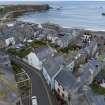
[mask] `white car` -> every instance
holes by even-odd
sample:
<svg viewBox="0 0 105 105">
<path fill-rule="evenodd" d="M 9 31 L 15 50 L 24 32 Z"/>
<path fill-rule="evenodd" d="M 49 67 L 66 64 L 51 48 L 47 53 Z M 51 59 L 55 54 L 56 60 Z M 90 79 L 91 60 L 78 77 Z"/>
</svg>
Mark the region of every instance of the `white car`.
<svg viewBox="0 0 105 105">
<path fill-rule="evenodd" d="M 36 96 L 32 96 L 32 105 L 38 105 L 37 101 L 37 97 Z"/>
</svg>

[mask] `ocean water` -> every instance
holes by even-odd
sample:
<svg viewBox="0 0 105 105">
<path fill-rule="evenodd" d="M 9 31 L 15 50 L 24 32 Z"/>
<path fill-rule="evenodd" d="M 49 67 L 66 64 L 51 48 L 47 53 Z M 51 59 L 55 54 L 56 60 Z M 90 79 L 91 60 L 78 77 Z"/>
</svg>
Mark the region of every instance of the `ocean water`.
<svg viewBox="0 0 105 105">
<path fill-rule="evenodd" d="M 104 12 L 105 12 L 105 1 L 77 1 L 79 2 L 75 1 L 67 1 L 63 2 L 41 2 L 38 4 L 48 4 L 54 8 L 55 9 L 50 9 L 49 11 L 43 12 L 35 12 L 27 13 L 22 16 L 19 17 L 18 20 L 27 21 L 37 23 L 51 22 L 56 23 L 65 27 L 72 27 L 88 29 L 95 30 L 105 30 L 105 16 L 102 16 L 101 13 Z M 56 9 L 56 8 L 60 8 L 61 9 Z M 34 4 L 33 2 L 32 4 Z"/>
</svg>

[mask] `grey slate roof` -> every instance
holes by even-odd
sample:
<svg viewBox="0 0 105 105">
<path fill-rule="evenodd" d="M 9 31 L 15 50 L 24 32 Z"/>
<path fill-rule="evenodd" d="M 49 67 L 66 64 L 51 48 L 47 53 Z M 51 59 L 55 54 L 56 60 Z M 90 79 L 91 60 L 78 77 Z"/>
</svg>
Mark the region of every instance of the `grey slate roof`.
<svg viewBox="0 0 105 105">
<path fill-rule="evenodd" d="M 72 35 L 65 35 L 60 38 L 56 40 L 60 40 L 64 43 L 69 42 L 72 40 Z"/>
<path fill-rule="evenodd" d="M 42 61 L 50 56 L 52 56 L 54 53 L 53 49 L 46 45 L 45 45 L 43 46 L 42 46 L 39 48 L 35 50 L 35 52 L 39 59 L 40 60 Z"/>
<path fill-rule="evenodd" d="M 65 90 L 69 91 L 70 89 L 70 91 L 73 90 L 74 86 L 73 88 L 74 84 L 75 86 L 76 80 L 75 78 L 70 71 L 66 70 L 65 71 L 66 67 L 65 69 L 61 70 L 61 72 L 57 75 L 55 79 Z"/>
<path fill-rule="evenodd" d="M 101 62 L 97 61 L 99 60 L 93 59 L 91 60 L 86 64 L 84 66 L 83 65 L 81 69 L 83 69 L 83 73 L 80 75 L 80 79 L 82 83 L 86 83 L 87 80 L 88 82 L 89 77 L 93 75 L 94 76 L 96 76 L 101 70 L 102 65 Z"/>
<path fill-rule="evenodd" d="M 87 47 L 86 48 L 85 46 L 84 51 L 86 51 L 88 55 L 90 55 L 92 50 L 93 49 L 89 46 Z"/>
<path fill-rule="evenodd" d="M 105 105 L 105 103 L 104 96 L 97 95 L 93 93 L 91 89 L 87 90 L 89 91 L 83 93 L 80 95 L 73 97 L 72 97 L 71 101 L 72 105 Z"/>
<path fill-rule="evenodd" d="M 66 63 L 65 62 L 63 57 L 59 55 L 54 55 L 56 56 L 50 57 L 46 60 L 43 62 L 43 65 L 47 72 L 50 76 L 51 77 L 52 77 L 60 70 L 61 66 L 62 66 Z"/>
</svg>

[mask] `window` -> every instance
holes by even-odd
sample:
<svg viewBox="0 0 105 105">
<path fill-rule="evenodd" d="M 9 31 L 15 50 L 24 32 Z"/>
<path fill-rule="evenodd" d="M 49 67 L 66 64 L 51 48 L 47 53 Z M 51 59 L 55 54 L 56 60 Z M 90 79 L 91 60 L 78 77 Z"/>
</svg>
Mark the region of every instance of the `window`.
<svg viewBox="0 0 105 105">
<path fill-rule="evenodd" d="M 64 93 L 62 93 L 62 97 L 64 98 Z"/>
<path fill-rule="evenodd" d="M 57 89 L 58 93 L 60 93 L 60 89 L 59 88 Z"/>
<path fill-rule="evenodd" d="M 16 103 L 16 105 L 20 105 L 20 101 Z"/>
</svg>

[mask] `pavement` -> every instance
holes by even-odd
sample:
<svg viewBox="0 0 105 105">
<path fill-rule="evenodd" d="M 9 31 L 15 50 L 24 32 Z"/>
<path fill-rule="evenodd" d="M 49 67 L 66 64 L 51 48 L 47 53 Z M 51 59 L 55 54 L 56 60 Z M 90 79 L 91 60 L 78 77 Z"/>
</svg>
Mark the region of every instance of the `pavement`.
<svg viewBox="0 0 105 105">
<path fill-rule="evenodd" d="M 31 79 L 32 81 L 32 96 L 37 96 L 38 105 L 58 105 L 56 104 L 52 101 L 52 97 L 50 93 L 47 89 L 46 83 L 44 82 L 40 72 L 36 69 L 31 66 L 30 66 L 24 62 L 19 58 L 11 56 L 10 55 L 10 59 L 21 66 L 27 73 Z"/>
</svg>

